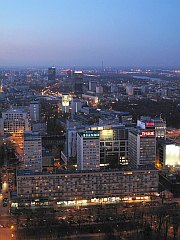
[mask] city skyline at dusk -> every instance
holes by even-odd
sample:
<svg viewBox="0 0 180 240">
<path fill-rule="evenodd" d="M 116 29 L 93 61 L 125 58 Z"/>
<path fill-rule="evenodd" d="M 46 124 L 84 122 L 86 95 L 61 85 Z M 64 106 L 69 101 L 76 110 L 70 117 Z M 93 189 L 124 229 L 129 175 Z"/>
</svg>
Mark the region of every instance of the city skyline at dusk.
<svg viewBox="0 0 180 240">
<path fill-rule="evenodd" d="M 17 1 L 1 2 L 0 31 L 1 38 L 0 53 L 0 66 L 54 65 L 63 66 L 67 65 L 92 66 L 101 66 L 103 60 L 104 66 L 149 66 L 172 67 L 179 67 L 179 59 L 180 53 L 179 46 L 180 34 L 178 31 L 180 19 L 179 13 L 180 7 L 180 2 L 177 0 L 172 1 L 164 0 L 154 1 L 130 0 L 126 1 L 122 0 L 99 0 L 85 1 L 81 0 L 59 1 L 41 1 L 28 1 L 17 0 Z"/>
</svg>

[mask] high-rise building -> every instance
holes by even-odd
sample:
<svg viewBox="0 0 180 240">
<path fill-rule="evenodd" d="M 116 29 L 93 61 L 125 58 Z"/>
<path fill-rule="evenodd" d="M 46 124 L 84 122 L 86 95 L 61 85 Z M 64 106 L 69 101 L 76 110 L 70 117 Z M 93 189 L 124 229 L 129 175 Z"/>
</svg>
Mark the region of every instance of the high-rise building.
<svg viewBox="0 0 180 240">
<path fill-rule="evenodd" d="M 26 131 L 25 133 L 24 131 L 23 142 L 23 160 L 25 169 L 41 172 L 42 170 L 42 141 L 41 137 L 38 132 Z"/>
<path fill-rule="evenodd" d="M 0 79 L 0 100 L 4 100 L 5 98 L 5 94 L 3 90 L 2 81 Z"/>
<path fill-rule="evenodd" d="M 56 78 L 56 68 L 55 67 L 51 67 L 49 68 L 48 69 L 48 80 L 55 80 Z"/>
<path fill-rule="evenodd" d="M 79 132 L 77 135 L 77 166 L 78 170 L 95 170 L 99 169 L 100 165 L 100 141 L 99 136 L 100 136 L 98 131 L 86 131 L 82 132 Z"/>
<path fill-rule="evenodd" d="M 30 130 L 30 125 L 29 121 L 28 114 L 24 109 L 20 108 L 18 109 L 9 109 L 5 111 L 2 112 L 2 118 L 0 118 L 0 133 L 3 134 L 11 134 L 15 136 L 22 136 L 23 132 L 26 131 Z"/>
<path fill-rule="evenodd" d="M 129 130 L 128 140 L 128 161 L 130 166 L 132 167 L 136 167 L 144 165 L 155 165 L 156 155 L 156 143 L 155 130 L 153 129 L 135 129 L 135 128 Z"/>
<path fill-rule="evenodd" d="M 71 159 L 72 158 L 76 158 L 77 141 L 78 132 L 86 131 L 89 130 L 94 131 L 98 131 L 99 133 L 100 145 L 100 167 L 103 167 L 102 168 L 106 166 L 113 165 L 117 167 L 119 165 L 127 165 L 128 163 L 128 130 L 129 128 L 121 124 L 100 124 L 98 125 L 93 125 L 81 126 L 81 127 L 76 125 L 68 126 L 67 129 L 66 146 L 66 150 L 67 160 Z"/>
<path fill-rule="evenodd" d="M 83 72 L 81 71 L 74 71 L 73 74 L 73 80 L 72 78 L 73 82 L 73 90 L 75 93 L 76 94 L 82 94 L 83 92 Z"/>
<path fill-rule="evenodd" d="M 38 101 L 34 101 L 30 102 L 30 114 L 31 122 L 39 122 L 40 120 L 40 102 Z"/>
</svg>

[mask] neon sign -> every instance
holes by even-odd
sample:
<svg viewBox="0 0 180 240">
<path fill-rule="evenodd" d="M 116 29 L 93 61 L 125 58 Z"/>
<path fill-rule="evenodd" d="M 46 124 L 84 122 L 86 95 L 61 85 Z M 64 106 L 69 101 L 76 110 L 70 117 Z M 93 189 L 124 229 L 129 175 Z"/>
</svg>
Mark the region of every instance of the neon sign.
<svg viewBox="0 0 180 240">
<path fill-rule="evenodd" d="M 154 122 L 146 122 L 146 126 L 149 127 L 154 127 L 155 126 Z"/>
<path fill-rule="evenodd" d="M 155 132 L 153 131 L 142 131 L 140 135 L 140 136 L 144 137 L 142 136 L 155 136 Z"/>
<path fill-rule="evenodd" d="M 84 136 L 82 137 L 99 137 L 99 133 L 86 133 L 82 135 Z"/>
</svg>

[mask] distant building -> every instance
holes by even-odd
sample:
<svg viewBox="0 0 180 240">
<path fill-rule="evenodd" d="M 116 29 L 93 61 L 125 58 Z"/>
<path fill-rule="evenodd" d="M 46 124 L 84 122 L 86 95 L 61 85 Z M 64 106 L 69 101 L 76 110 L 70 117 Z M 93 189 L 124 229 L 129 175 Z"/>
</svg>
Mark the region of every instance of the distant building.
<svg viewBox="0 0 180 240">
<path fill-rule="evenodd" d="M 100 113 L 100 118 L 99 122 L 103 122 L 105 123 L 107 119 L 107 121 L 108 123 L 108 120 L 112 120 L 112 124 L 116 122 L 121 123 L 127 125 L 132 125 L 132 116 L 129 112 L 125 112 L 105 110 L 101 110 Z"/>
<path fill-rule="evenodd" d="M 89 91 L 96 92 L 96 87 L 97 87 L 99 83 L 100 82 L 96 80 L 92 80 L 90 81 L 89 82 Z"/>
<path fill-rule="evenodd" d="M 140 87 L 133 87 L 133 95 L 137 96 L 135 95 L 141 95 L 142 94 L 141 89 Z"/>
<path fill-rule="evenodd" d="M 134 95 L 133 94 L 133 86 L 131 85 L 127 85 L 126 88 L 126 93 L 130 96 Z"/>
<path fill-rule="evenodd" d="M 71 107 L 72 111 L 71 110 L 72 117 L 75 113 L 76 114 L 81 111 L 82 108 L 85 104 L 86 106 L 86 101 L 84 101 L 80 99 L 72 99 L 71 103 Z"/>
<path fill-rule="evenodd" d="M 70 102 L 72 98 L 71 95 L 67 94 L 62 94 L 62 111 L 66 113 L 69 112 Z"/>
<path fill-rule="evenodd" d="M 97 86 L 96 89 L 96 93 L 99 94 L 103 94 L 103 87 L 101 86 Z"/>
<path fill-rule="evenodd" d="M 119 124 L 119 119 L 116 115 L 116 117 L 112 116 L 104 116 L 100 118 L 99 119 L 99 124 L 102 125 L 102 124 L 106 125 L 115 124 Z"/>
<path fill-rule="evenodd" d="M 48 80 L 55 80 L 56 78 L 56 68 L 55 67 L 51 67 L 49 68 L 48 69 Z"/>
<path fill-rule="evenodd" d="M 5 134 L 11 134 L 15 136 L 22 136 L 23 132 L 26 131 L 30 130 L 30 124 L 28 116 L 28 112 L 21 108 L 17 109 L 9 109 L 2 112 L 2 116 L 0 119 L 0 132 L 2 135 Z"/>
<path fill-rule="evenodd" d="M 88 105 L 94 105 L 98 104 L 99 99 L 98 98 L 97 96 L 88 94 L 82 94 L 82 99 L 87 101 L 88 103 Z"/>
<path fill-rule="evenodd" d="M 3 90 L 2 81 L 0 79 L 0 100 L 4 100 L 5 98 L 5 94 Z"/>
<path fill-rule="evenodd" d="M 39 122 L 40 120 L 40 102 L 38 101 L 34 101 L 30 102 L 30 116 L 31 122 Z"/>
<path fill-rule="evenodd" d="M 53 167 L 54 162 L 53 159 L 52 152 L 44 148 L 42 150 L 42 167 L 44 168 Z"/>
<path fill-rule="evenodd" d="M 81 71 L 74 71 L 72 77 L 73 83 L 72 81 L 73 85 L 73 89 L 75 93 L 75 94 L 80 95 L 83 93 L 83 72 Z"/>
<path fill-rule="evenodd" d="M 23 160 L 25 169 L 41 172 L 42 170 L 42 142 L 41 137 L 38 132 L 26 131 L 28 132 L 24 132 L 23 141 Z"/>
<path fill-rule="evenodd" d="M 47 123 L 43 122 L 36 122 L 32 123 L 32 131 L 35 132 L 39 132 L 40 135 L 43 136 L 47 134 Z"/>
<path fill-rule="evenodd" d="M 99 169 L 100 165 L 100 136 L 98 131 L 82 131 L 84 132 L 79 132 L 77 135 L 77 169 L 80 170 L 94 170 Z"/>
</svg>

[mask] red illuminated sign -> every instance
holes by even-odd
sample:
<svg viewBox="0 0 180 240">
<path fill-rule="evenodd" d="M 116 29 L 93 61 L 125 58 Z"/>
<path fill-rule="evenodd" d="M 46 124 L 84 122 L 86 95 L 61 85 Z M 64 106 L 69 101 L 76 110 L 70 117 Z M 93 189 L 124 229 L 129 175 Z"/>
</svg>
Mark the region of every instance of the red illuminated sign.
<svg viewBox="0 0 180 240">
<path fill-rule="evenodd" d="M 155 136 L 155 132 L 153 131 L 142 131 L 140 135 L 141 136 Z"/>
<path fill-rule="evenodd" d="M 154 122 L 146 122 L 146 126 L 149 127 L 154 127 Z"/>
</svg>

